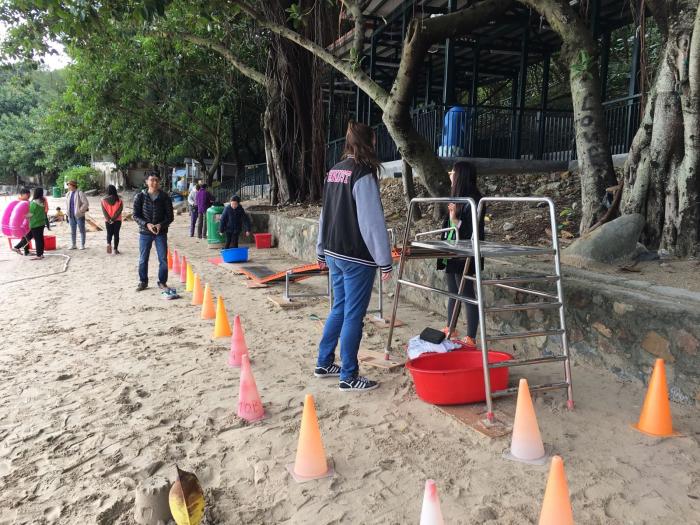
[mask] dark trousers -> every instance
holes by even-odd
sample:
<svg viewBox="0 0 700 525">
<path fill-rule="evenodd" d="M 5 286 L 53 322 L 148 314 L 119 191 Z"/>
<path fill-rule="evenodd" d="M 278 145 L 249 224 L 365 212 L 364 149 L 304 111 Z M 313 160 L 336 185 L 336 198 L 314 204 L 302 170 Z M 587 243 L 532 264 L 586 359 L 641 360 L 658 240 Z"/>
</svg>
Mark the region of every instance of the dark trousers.
<svg viewBox="0 0 700 525">
<path fill-rule="evenodd" d="M 31 240 L 33 239 L 35 244 L 36 254 L 39 257 L 43 256 L 44 250 L 44 226 L 42 226 L 30 229 L 30 230 L 15 247 L 17 249 L 22 249 L 23 247 L 26 255 L 29 251 L 28 247 Z"/>
<path fill-rule="evenodd" d="M 195 232 L 195 228 L 197 221 L 198 217 L 198 213 L 197 206 L 195 205 L 190 207 L 190 213 L 191 217 L 190 226 L 190 237 L 193 237 Z"/>
<path fill-rule="evenodd" d="M 159 264 L 158 281 L 166 285 L 168 276 L 167 257 L 167 234 L 154 235 L 149 233 L 141 233 L 139 236 L 139 248 L 140 252 L 139 265 L 139 278 L 141 282 L 148 284 L 148 265 L 152 244 L 155 243 Z"/>
<path fill-rule="evenodd" d="M 207 238 L 207 223 L 206 210 L 198 213 L 197 228 L 197 234 L 198 238 L 202 239 L 203 238 Z"/>
<path fill-rule="evenodd" d="M 468 303 L 461 303 L 466 308 L 467 324 L 467 336 L 475 339 L 479 321 L 478 310 L 478 306 Z M 450 293 L 456 294 L 459 289 L 459 285 L 462 275 L 461 273 L 446 273 L 447 286 Z M 462 296 L 474 299 L 474 285 L 472 280 L 466 280 Z M 448 326 L 450 325 L 455 304 L 455 300 L 451 298 L 448 300 L 447 319 Z"/>
<path fill-rule="evenodd" d="M 117 249 L 119 244 L 119 234 L 122 222 L 120 221 L 116 221 L 112 223 L 106 223 L 107 241 L 108 246 L 112 243 L 112 238 L 114 241 L 114 249 Z"/>
<path fill-rule="evenodd" d="M 229 232 L 225 232 L 226 240 L 225 249 L 232 248 L 238 248 L 239 237 L 240 233 L 238 232 Z"/>
</svg>

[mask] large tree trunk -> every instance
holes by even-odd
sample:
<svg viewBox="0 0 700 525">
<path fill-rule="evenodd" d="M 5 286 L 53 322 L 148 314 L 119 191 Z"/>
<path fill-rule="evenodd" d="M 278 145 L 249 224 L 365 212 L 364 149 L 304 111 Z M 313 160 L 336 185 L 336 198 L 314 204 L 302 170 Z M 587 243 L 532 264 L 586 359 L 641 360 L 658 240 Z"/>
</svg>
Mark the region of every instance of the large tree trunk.
<svg viewBox="0 0 700 525">
<path fill-rule="evenodd" d="M 686 0 L 669 4 L 658 4 L 653 13 L 666 37 L 663 54 L 653 87 L 649 95 L 642 123 L 634 139 L 624 170 L 624 192 L 622 202 L 622 213 L 640 213 L 645 217 L 646 223 L 642 240 L 648 247 L 665 249 L 681 257 L 697 253 L 700 230 L 700 111 L 700 14 L 698 0 Z"/>
<path fill-rule="evenodd" d="M 324 170 L 325 137 L 321 85 L 322 69 L 317 58 L 285 39 L 275 35 L 272 39 L 272 45 L 268 67 L 268 103 L 264 120 L 266 147 L 274 169 L 268 173 L 276 179 L 271 187 L 275 193 L 272 197 L 274 203 L 313 201 L 320 199 Z M 329 16 L 322 10 L 314 10 L 314 20 L 303 28 L 304 35 L 313 41 L 323 43 L 332 24 L 324 23 L 324 17 Z M 262 8 L 268 18 L 280 24 L 287 24 L 286 10 L 292 3 L 288 0 L 278 0 L 264 4 Z M 309 9 L 308 5 L 302 5 L 302 9 Z"/>
<path fill-rule="evenodd" d="M 602 204 L 607 188 L 617 184 L 611 155 L 601 99 L 596 46 L 591 33 L 584 21 L 573 9 L 567 0 L 518 0 L 522 3 L 535 9 L 543 16 L 562 39 L 561 57 L 568 67 L 575 123 L 576 143 L 582 191 L 582 218 L 579 226 L 582 233 L 596 224 L 605 215 L 606 209 Z"/>
</svg>

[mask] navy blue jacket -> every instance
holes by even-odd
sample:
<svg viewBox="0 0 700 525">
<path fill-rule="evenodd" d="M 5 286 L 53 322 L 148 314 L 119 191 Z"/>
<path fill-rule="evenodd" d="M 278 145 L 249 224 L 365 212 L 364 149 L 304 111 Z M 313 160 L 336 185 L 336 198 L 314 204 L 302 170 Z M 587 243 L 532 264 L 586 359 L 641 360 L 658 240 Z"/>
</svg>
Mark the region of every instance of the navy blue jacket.
<svg viewBox="0 0 700 525">
<path fill-rule="evenodd" d="M 224 210 L 221 216 L 219 229 L 221 233 L 226 232 L 236 234 L 245 231 L 249 232 L 251 229 L 250 221 L 242 206 L 240 204 L 235 209 L 229 205 L 225 206 Z"/>
</svg>

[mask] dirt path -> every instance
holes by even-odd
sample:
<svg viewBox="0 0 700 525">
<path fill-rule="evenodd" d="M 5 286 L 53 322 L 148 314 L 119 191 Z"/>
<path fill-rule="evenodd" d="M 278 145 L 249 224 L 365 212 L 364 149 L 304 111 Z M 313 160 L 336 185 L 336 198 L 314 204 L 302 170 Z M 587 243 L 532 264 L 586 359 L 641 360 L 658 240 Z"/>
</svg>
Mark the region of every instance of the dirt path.
<svg viewBox="0 0 700 525">
<path fill-rule="evenodd" d="M 278 311 L 264 297 L 280 290 L 248 290 L 229 272 L 205 261 L 215 253 L 185 236 L 186 217 L 177 217 L 171 244 L 181 249 L 225 300 L 230 314 L 241 314 L 253 362 L 253 369 L 269 418 L 250 426 L 235 417 L 239 371 L 226 367 L 226 342 L 211 342 L 212 322 L 202 322 L 188 300 L 165 302 L 155 289 L 136 294 L 137 233 L 133 222 L 124 225 L 121 257 L 108 256 L 103 249 L 102 233 L 89 234 L 89 250 L 73 252 L 67 273 L 0 286 L 0 523 L 132 523 L 133 486 L 153 473 L 173 477 L 175 463 L 197 474 L 207 494 L 207 523 L 417 523 L 425 478 L 436 479 L 447 523 L 535 524 L 546 480 L 547 469 L 508 462 L 500 458 L 509 438 L 490 440 L 417 399 L 407 372 L 362 371 L 382 383 L 380 390 L 356 396 L 339 393 L 334 381 L 314 379 L 311 374 L 319 332 L 310 315 L 326 316 L 327 304 L 320 299 L 296 310 Z M 564 411 L 561 392 L 538 396 L 536 404 L 543 440 L 565 459 L 575 518 L 585 524 L 700 523 L 700 421 L 697 410 L 673 405 L 675 423 L 686 436 L 670 440 L 650 439 L 628 427 L 637 418 L 644 391 L 575 362 L 573 370 L 577 410 Z M 326 450 L 335 462 L 336 477 L 301 485 L 294 483 L 283 466 L 293 460 L 304 394 L 314 393 Z M 4 244 L 0 250 L 0 282 L 40 273 L 38 269 L 57 270 L 58 260 L 31 263 L 12 254 Z M 409 324 L 397 332 L 401 342 L 427 325 L 441 326 L 441 319 L 407 306 L 400 317 Z M 385 332 L 367 325 L 366 347 L 380 350 Z M 274 265 L 294 264 L 288 257 L 276 253 Z M 60 228 L 59 245 L 66 247 L 67 228 Z M 275 251 L 252 253 L 260 262 Z M 512 400 L 503 400 L 496 408 L 512 409 Z M 151 265 L 151 282 L 155 283 L 155 264 Z"/>
</svg>

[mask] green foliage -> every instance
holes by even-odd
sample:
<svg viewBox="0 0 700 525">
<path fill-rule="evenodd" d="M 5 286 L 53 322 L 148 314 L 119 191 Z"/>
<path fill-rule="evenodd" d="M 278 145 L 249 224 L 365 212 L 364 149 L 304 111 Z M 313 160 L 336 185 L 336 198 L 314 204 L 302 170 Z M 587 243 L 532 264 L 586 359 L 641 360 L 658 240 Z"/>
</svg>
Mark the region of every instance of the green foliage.
<svg viewBox="0 0 700 525">
<path fill-rule="evenodd" d="M 75 180 L 78 184 L 78 188 L 85 191 L 99 188 L 101 175 L 98 171 L 89 166 L 74 166 L 61 172 L 56 180 L 56 185 L 62 188 L 64 187 L 67 181 Z"/>
<path fill-rule="evenodd" d="M 580 50 L 576 56 L 576 61 L 570 66 L 573 73 L 574 77 L 583 77 L 596 66 L 596 61 L 595 57 L 589 54 L 584 50 Z"/>
<path fill-rule="evenodd" d="M 25 179 L 31 176 L 43 175 L 45 184 L 55 173 L 69 165 L 82 161 L 75 153 L 75 146 L 64 130 L 52 128 L 49 124 L 49 119 L 64 87 L 64 79 L 61 73 L 42 71 L 29 71 L 16 64 L 0 71 L 0 175 L 5 180 L 16 182 L 17 178 Z"/>
</svg>

